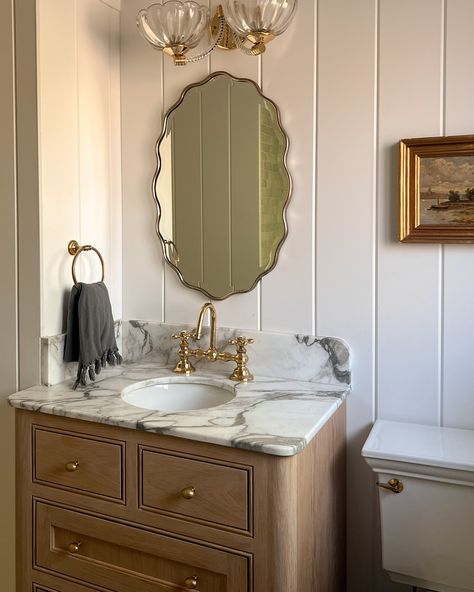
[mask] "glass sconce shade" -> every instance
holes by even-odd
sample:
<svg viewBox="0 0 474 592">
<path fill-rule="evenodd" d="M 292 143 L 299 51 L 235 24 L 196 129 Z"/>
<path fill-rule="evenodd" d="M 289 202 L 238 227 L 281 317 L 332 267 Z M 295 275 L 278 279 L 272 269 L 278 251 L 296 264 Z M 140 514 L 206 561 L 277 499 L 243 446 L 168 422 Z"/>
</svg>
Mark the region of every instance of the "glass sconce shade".
<svg viewBox="0 0 474 592">
<path fill-rule="evenodd" d="M 209 9 L 193 1 L 187 0 L 169 0 L 161 4 L 153 4 L 146 9 L 141 10 L 138 14 L 137 19 L 138 28 L 146 40 L 155 47 L 162 50 L 168 49 L 175 54 L 181 54 L 198 45 L 207 27 L 209 19 Z"/>
<path fill-rule="evenodd" d="M 259 34 L 276 36 L 282 34 L 288 27 L 296 11 L 297 4 L 297 0 L 223 0 L 223 7 L 225 19 L 233 30 L 242 37 L 256 36 L 254 34 Z"/>
</svg>

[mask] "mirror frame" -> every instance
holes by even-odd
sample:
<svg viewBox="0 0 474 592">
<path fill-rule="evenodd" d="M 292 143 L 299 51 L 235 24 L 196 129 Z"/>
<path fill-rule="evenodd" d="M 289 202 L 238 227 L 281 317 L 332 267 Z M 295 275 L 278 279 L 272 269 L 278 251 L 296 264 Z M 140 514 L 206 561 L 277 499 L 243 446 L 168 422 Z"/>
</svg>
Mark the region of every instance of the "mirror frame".
<svg viewBox="0 0 474 592">
<path fill-rule="evenodd" d="M 152 192 L 157 208 L 157 215 L 155 225 L 155 229 L 161 243 L 163 257 L 166 262 L 177 274 L 182 284 L 187 287 L 202 293 L 209 299 L 217 301 L 224 300 L 233 295 L 248 293 L 254 290 L 263 277 L 272 271 L 277 265 L 281 248 L 288 235 L 288 227 L 286 215 L 288 205 L 292 196 L 293 188 L 292 178 L 288 168 L 287 159 L 290 146 L 289 138 L 282 124 L 280 111 L 276 103 L 263 94 L 262 90 L 256 82 L 250 79 L 236 77 L 224 71 L 217 71 L 198 82 L 190 84 L 184 88 L 177 102 L 171 106 L 164 116 L 161 133 L 155 145 L 155 154 L 157 163 L 152 182 Z M 160 230 L 160 224 L 162 208 L 157 191 L 157 183 L 161 168 L 160 146 L 166 135 L 168 121 L 173 113 L 179 108 L 190 90 L 204 85 L 213 79 L 222 75 L 229 76 L 233 81 L 250 83 L 254 86 L 260 96 L 274 107 L 276 115 L 276 122 L 286 141 L 282 163 L 289 182 L 288 194 L 283 205 L 281 214 L 284 230 L 284 234 L 276 247 L 272 265 L 258 276 L 249 289 L 237 290 L 220 297 L 214 295 L 202 288 L 189 284 L 184 278 L 180 270 L 170 257 L 168 251 L 169 240 L 164 238 Z"/>
</svg>

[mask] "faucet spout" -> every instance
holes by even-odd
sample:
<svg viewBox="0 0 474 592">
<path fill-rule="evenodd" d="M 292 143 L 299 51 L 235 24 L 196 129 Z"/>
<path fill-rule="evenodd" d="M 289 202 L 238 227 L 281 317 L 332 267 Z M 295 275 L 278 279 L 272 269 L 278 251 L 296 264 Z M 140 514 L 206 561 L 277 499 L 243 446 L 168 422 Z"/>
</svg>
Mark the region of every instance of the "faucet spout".
<svg viewBox="0 0 474 592">
<path fill-rule="evenodd" d="M 214 306 L 211 302 L 206 302 L 202 307 L 200 311 L 198 321 L 195 332 L 195 339 L 198 340 L 201 338 L 202 332 L 202 327 L 205 313 L 209 309 L 210 317 L 210 337 L 209 350 L 216 350 L 216 332 L 217 328 L 216 317 L 216 310 Z"/>
</svg>

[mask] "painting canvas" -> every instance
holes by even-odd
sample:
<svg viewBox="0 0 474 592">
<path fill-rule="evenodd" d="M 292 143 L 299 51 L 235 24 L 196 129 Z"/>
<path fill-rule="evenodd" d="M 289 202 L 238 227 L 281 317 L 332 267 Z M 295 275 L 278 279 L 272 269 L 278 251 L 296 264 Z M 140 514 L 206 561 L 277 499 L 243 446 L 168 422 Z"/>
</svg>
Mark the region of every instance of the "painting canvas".
<svg viewBox="0 0 474 592">
<path fill-rule="evenodd" d="M 420 218 L 421 224 L 474 224 L 474 155 L 468 156 L 459 156 L 429 157 L 421 158 L 420 165 Z"/>
<path fill-rule="evenodd" d="M 408 139 L 400 141 L 400 241 L 407 242 L 474 243 L 474 135 L 452 136 Z"/>
</svg>

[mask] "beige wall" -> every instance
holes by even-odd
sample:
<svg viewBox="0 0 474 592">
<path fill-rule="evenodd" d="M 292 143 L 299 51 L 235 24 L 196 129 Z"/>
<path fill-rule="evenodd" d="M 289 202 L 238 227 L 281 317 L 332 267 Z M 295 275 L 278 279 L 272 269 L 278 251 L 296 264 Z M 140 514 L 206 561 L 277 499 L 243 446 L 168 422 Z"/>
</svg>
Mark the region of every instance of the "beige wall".
<svg viewBox="0 0 474 592">
<path fill-rule="evenodd" d="M 39 229 L 37 179 L 36 84 L 35 0 L 23 0 L 17 3 L 13 1 L 0 4 L 0 71 L 2 91 L 0 98 L 0 223 L 0 322 L 1 329 L 0 354 L 0 471 L 2 478 L 0 493 L 0 567 L 2 592 L 15 592 L 15 536 L 14 525 L 15 511 L 14 468 L 15 464 L 14 443 L 14 412 L 7 404 L 6 397 L 17 389 L 37 383 L 39 378 L 39 342 L 40 310 L 39 287 Z"/>
<path fill-rule="evenodd" d="M 6 403 L 6 397 L 17 389 L 17 325 L 16 304 L 17 296 L 16 273 L 16 204 L 15 169 L 14 88 L 13 39 L 12 22 L 12 2 L 2 2 L 0 6 L 0 72 L 2 91 L 0 95 L 0 155 L 0 278 L 0 322 L 2 338 L 0 344 L 0 473 L 2 477 L 2 486 L 0 490 L 0 571 L 5 592 L 13 592 L 14 588 L 14 429 L 13 413 Z"/>
<path fill-rule="evenodd" d="M 144 2 L 129 0 L 122 9 L 122 76 L 124 226 L 124 317 L 194 323 L 203 296 L 182 287 L 172 271 L 163 267 L 154 227 L 154 209 L 149 186 L 155 166 L 154 143 L 159 134 L 162 113 L 176 100 L 183 87 L 218 69 L 257 80 L 281 109 L 283 123 L 290 136 L 289 166 L 294 180 L 294 192 L 288 215 L 289 234 L 276 269 L 253 292 L 217 304 L 220 324 L 276 331 L 303 332 L 344 337 L 352 347 L 354 360 L 354 391 L 349 400 L 348 431 L 350 495 L 349 500 L 349 592 L 407 590 L 402 586 L 392 586 L 380 571 L 374 479 L 360 458 L 360 449 L 375 417 L 474 428 L 474 404 L 470 375 L 474 321 L 471 311 L 474 290 L 472 246 L 409 245 L 397 243 L 397 143 L 400 138 L 428 135 L 472 133 L 474 129 L 471 24 L 474 20 L 473 0 L 305 0 L 300 3 L 295 21 L 282 38 L 273 42 L 261 60 L 234 53 L 214 52 L 208 60 L 178 69 L 152 49 L 136 34 L 135 15 Z"/>
</svg>

